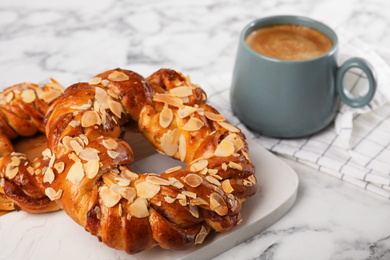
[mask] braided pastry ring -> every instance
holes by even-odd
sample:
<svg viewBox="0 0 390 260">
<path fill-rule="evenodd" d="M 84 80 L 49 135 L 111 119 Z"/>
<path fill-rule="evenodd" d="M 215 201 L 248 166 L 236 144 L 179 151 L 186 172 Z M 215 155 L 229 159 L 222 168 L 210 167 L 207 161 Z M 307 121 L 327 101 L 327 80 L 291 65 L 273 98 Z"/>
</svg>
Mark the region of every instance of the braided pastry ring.
<svg viewBox="0 0 390 260">
<path fill-rule="evenodd" d="M 45 119 L 45 132 L 48 139 L 48 148 L 43 153 L 43 157 L 35 162 L 34 168 L 43 169 L 40 174 L 46 195 L 57 203 L 75 221 L 108 246 L 132 254 L 149 249 L 157 245 L 167 249 L 184 250 L 202 242 L 212 229 L 223 233 L 241 222 L 241 207 L 247 197 L 253 195 L 257 189 L 255 170 L 248 157 L 248 147 L 243 133 L 237 128 L 225 122 L 224 118 L 213 108 L 206 104 L 206 95 L 200 87 L 193 84 L 180 73 L 166 69 L 159 70 L 147 79 L 132 71 L 116 69 L 97 75 L 88 83 L 77 83 L 65 90 L 64 94 L 51 103 Z M 122 125 L 136 120 L 140 133 L 162 153 L 182 161 L 187 165 L 184 169 L 174 168 L 159 174 L 137 174 L 132 172 L 130 167 L 134 157 L 130 146 L 120 138 Z"/>
</svg>

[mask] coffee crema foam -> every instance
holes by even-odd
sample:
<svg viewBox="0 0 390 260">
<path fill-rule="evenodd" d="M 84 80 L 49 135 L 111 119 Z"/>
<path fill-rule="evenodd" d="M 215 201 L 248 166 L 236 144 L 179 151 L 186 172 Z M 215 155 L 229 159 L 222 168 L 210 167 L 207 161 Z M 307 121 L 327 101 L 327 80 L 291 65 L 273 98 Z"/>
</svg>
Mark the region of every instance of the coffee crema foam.
<svg viewBox="0 0 390 260">
<path fill-rule="evenodd" d="M 324 34 L 314 29 L 304 26 L 289 24 L 282 24 L 280 25 L 273 25 L 260 28 L 250 33 L 245 40 L 246 44 L 253 50 L 268 57 L 284 60 L 302 60 L 311 59 L 322 55 L 330 50 L 333 44 L 331 40 Z"/>
</svg>

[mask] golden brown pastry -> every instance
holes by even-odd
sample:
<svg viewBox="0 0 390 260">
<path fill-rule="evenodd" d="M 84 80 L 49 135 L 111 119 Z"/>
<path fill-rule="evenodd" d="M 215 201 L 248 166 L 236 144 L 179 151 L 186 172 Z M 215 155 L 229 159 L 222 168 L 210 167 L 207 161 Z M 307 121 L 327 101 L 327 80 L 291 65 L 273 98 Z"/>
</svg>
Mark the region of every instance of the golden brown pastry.
<svg viewBox="0 0 390 260">
<path fill-rule="evenodd" d="M 132 71 L 116 69 L 99 74 L 87 83 L 78 83 L 67 88 L 63 94 L 51 103 L 45 118 L 45 132 L 48 139 L 48 147 L 43 153 L 43 157 L 35 162 L 33 175 L 37 181 L 36 186 L 43 186 L 47 196 L 54 201 L 76 222 L 108 246 L 132 254 L 149 249 L 157 245 L 167 249 L 184 250 L 201 243 L 212 230 L 223 233 L 241 222 L 240 210 L 247 197 L 253 195 L 257 189 L 255 170 L 248 157 L 248 147 L 243 133 L 237 128 L 227 123 L 222 115 L 206 103 L 206 95 L 202 89 L 178 72 L 167 69 L 161 69 L 146 79 Z M 137 122 L 139 131 L 162 153 L 182 161 L 187 165 L 184 169 L 176 167 L 161 173 L 133 173 L 130 166 L 134 159 L 132 148 L 121 138 L 123 124 Z M 23 161 L 23 155 L 13 155 Z M 8 166 L 13 161 L 9 157 Z M 2 168 L 7 167 L 5 161 Z"/>
<path fill-rule="evenodd" d="M 41 87 L 35 84 L 29 83 L 24 83 L 13 86 L 6 89 L 0 93 L 0 189 L 0 215 L 12 210 L 22 208 L 26 211 L 34 213 L 57 210 L 58 206 L 47 198 L 40 180 L 41 176 L 33 176 L 33 167 L 24 155 L 15 153 L 10 139 L 13 139 L 19 136 L 31 136 L 35 134 L 39 131 L 44 132 L 43 120 L 50 102 L 55 98 L 62 94 L 63 88 L 59 83 L 52 79 L 52 82 L 48 83 Z"/>
</svg>

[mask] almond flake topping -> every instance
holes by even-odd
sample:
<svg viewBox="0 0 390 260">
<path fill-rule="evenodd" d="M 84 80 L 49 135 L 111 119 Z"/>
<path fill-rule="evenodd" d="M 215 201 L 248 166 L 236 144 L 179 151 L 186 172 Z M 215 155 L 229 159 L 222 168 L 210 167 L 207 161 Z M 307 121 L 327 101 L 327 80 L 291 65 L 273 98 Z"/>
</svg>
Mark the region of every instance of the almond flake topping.
<svg viewBox="0 0 390 260">
<path fill-rule="evenodd" d="M 186 146 L 186 140 L 184 135 L 182 134 L 181 133 L 179 140 L 179 145 L 178 149 L 179 149 L 180 160 L 183 161 L 185 160 L 187 151 L 186 148 L 187 144 Z"/>
<path fill-rule="evenodd" d="M 33 103 L 31 102 L 35 101 L 36 97 L 35 91 L 31 89 L 26 89 L 25 91 L 24 89 L 21 95 L 23 102 L 28 103 Z"/>
<path fill-rule="evenodd" d="M 39 95 L 39 99 L 43 100 L 47 103 L 51 102 L 53 100 L 62 94 L 62 91 L 58 90 L 52 90 L 48 91 L 43 93 L 44 94 Z"/>
<path fill-rule="evenodd" d="M 80 183 L 83 178 L 85 174 L 84 173 L 83 165 L 81 162 L 77 162 L 73 164 L 69 170 L 66 178 L 74 184 L 76 185 Z"/>
<path fill-rule="evenodd" d="M 87 178 L 92 179 L 96 176 L 99 170 L 99 161 L 97 160 L 91 160 L 89 161 L 83 165 L 85 173 L 87 177 Z"/>
<path fill-rule="evenodd" d="M 119 97 L 115 92 L 110 89 L 108 91 L 107 89 L 107 93 L 110 94 L 108 95 L 115 99 L 119 99 Z"/>
<path fill-rule="evenodd" d="M 47 197 L 49 197 L 50 200 L 53 201 L 57 199 L 61 198 L 63 191 L 60 189 L 56 192 L 53 188 L 49 187 L 45 189 L 45 193 Z"/>
<path fill-rule="evenodd" d="M 72 150 L 76 152 L 76 153 L 78 156 L 83 149 L 84 148 L 80 145 L 81 144 L 74 139 L 71 139 L 73 140 L 70 140 L 69 144 L 72 148 Z"/>
<path fill-rule="evenodd" d="M 95 77 L 93 78 L 89 81 L 90 86 L 91 85 L 96 85 L 100 83 L 101 83 L 102 79 L 101 77 Z"/>
<path fill-rule="evenodd" d="M 74 128 L 78 128 L 76 127 L 80 126 L 80 121 L 76 121 L 74 120 L 70 122 L 69 125 L 73 127 Z"/>
<path fill-rule="evenodd" d="M 230 168 L 236 169 L 241 171 L 242 170 L 242 166 L 240 164 L 230 161 L 228 165 Z"/>
<path fill-rule="evenodd" d="M 132 203 L 136 197 L 136 192 L 135 188 L 131 187 L 124 187 L 119 189 L 119 194 L 124 198 L 130 203 Z"/>
<path fill-rule="evenodd" d="M 138 174 L 135 173 L 130 171 L 130 170 L 125 169 L 121 171 L 123 178 L 130 180 L 134 180 L 138 178 L 139 178 Z"/>
<path fill-rule="evenodd" d="M 183 178 L 183 181 L 193 188 L 197 187 L 203 182 L 203 178 L 196 174 L 189 174 Z"/>
<path fill-rule="evenodd" d="M 234 133 L 238 133 L 241 131 L 238 128 L 226 122 L 218 121 L 217 122 L 218 124 L 230 132 Z"/>
<path fill-rule="evenodd" d="M 165 173 L 171 173 L 179 170 L 183 167 L 181 166 L 175 166 L 177 167 L 173 167 L 166 170 Z"/>
<path fill-rule="evenodd" d="M 184 125 L 183 125 L 182 129 L 188 131 L 196 131 L 202 128 L 204 125 L 203 121 L 197 118 L 193 117 L 191 117 L 189 121 Z"/>
<path fill-rule="evenodd" d="M 82 117 L 81 122 L 82 127 L 89 127 L 95 125 L 99 125 L 102 123 L 101 119 L 99 115 L 96 111 L 88 111 L 84 113 Z"/>
<path fill-rule="evenodd" d="M 32 175 L 34 174 L 34 168 L 32 166 L 28 166 L 30 167 L 27 167 L 27 171 Z"/>
<path fill-rule="evenodd" d="M 190 205 L 209 205 L 209 203 L 205 200 L 202 198 L 198 197 L 196 198 L 192 200 L 191 199 Z"/>
<path fill-rule="evenodd" d="M 109 208 L 114 206 L 118 203 L 121 198 L 121 195 L 117 193 L 116 194 L 113 190 L 106 187 L 102 187 L 99 192 L 99 194 L 102 200 L 104 205 Z"/>
<path fill-rule="evenodd" d="M 149 216 L 148 205 L 148 201 L 147 203 L 146 199 L 141 198 L 137 198 L 130 206 L 129 209 L 129 213 L 133 216 L 139 218 L 143 218 Z"/>
<path fill-rule="evenodd" d="M 165 201 L 171 204 L 172 203 L 177 199 L 167 196 L 165 196 L 164 199 Z"/>
<path fill-rule="evenodd" d="M 195 244 L 202 244 L 204 240 L 208 234 L 207 230 L 203 225 L 200 231 L 197 235 L 195 239 Z"/>
<path fill-rule="evenodd" d="M 169 93 L 174 96 L 180 97 L 181 98 L 191 96 L 193 93 L 191 88 L 187 86 L 182 86 L 174 88 L 170 90 L 169 89 Z"/>
<path fill-rule="evenodd" d="M 5 176 L 9 178 L 9 179 L 13 179 L 16 176 L 19 171 L 19 167 L 14 167 L 10 164 L 8 164 L 6 168 Z"/>
<path fill-rule="evenodd" d="M 170 185 L 172 184 L 171 181 L 164 179 L 160 177 L 154 176 L 147 176 L 146 179 L 146 181 L 152 183 L 152 184 L 161 185 Z"/>
<path fill-rule="evenodd" d="M 123 111 L 121 103 L 118 102 L 113 100 L 109 99 L 108 103 L 109 107 L 113 114 L 119 118 L 121 118 L 121 115 Z"/>
<path fill-rule="evenodd" d="M 91 107 L 91 104 L 89 103 L 85 103 L 87 104 L 77 105 L 73 105 L 69 107 L 72 109 L 85 110 Z"/>
<path fill-rule="evenodd" d="M 110 157 L 113 159 L 116 159 L 120 154 L 120 153 L 110 150 L 108 150 L 107 153 L 109 156 Z"/>
<path fill-rule="evenodd" d="M 175 178 L 173 177 L 169 177 L 168 180 L 171 181 L 172 185 L 173 186 L 179 189 L 182 189 L 184 187 L 183 183 L 182 183 Z"/>
<path fill-rule="evenodd" d="M 187 197 L 195 199 L 197 196 L 197 194 L 193 192 L 189 191 L 182 191 L 182 194 L 186 196 Z"/>
<path fill-rule="evenodd" d="M 179 98 L 166 94 L 155 94 L 153 97 L 153 101 L 160 102 L 176 107 L 180 108 L 183 107 L 183 101 Z"/>
<path fill-rule="evenodd" d="M 105 85 L 105 87 L 109 84 L 109 80 L 105 79 L 103 80 L 101 81 L 103 82 L 101 82 L 104 87 Z"/>
<path fill-rule="evenodd" d="M 194 206 L 190 204 L 189 206 L 189 210 L 192 216 L 196 217 L 194 218 L 199 218 L 199 214 L 198 207 L 196 206 Z"/>
<path fill-rule="evenodd" d="M 99 160 L 99 156 L 98 155 L 99 151 L 93 148 L 88 147 L 81 151 L 79 155 L 80 159 L 87 161 L 95 160 Z"/>
<path fill-rule="evenodd" d="M 58 173 L 62 173 L 64 171 L 65 167 L 65 163 L 63 162 L 59 162 L 55 164 L 54 163 L 54 168 L 56 169 Z"/>
<path fill-rule="evenodd" d="M 136 184 L 135 187 L 136 188 L 138 197 L 143 198 L 149 199 L 155 196 L 160 190 L 160 186 L 155 184 L 150 183 L 145 181 L 146 182 L 141 182 Z"/>
<path fill-rule="evenodd" d="M 15 167 L 20 166 L 20 162 L 21 164 L 20 158 L 15 156 L 16 157 L 11 157 L 12 165 Z"/>
<path fill-rule="evenodd" d="M 232 133 L 234 134 L 229 134 L 228 136 L 223 139 L 229 141 L 232 143 L 233 143 L 235 151 L 236 152 L 242 149 L 244 145 L 243 141 L 236 135 L 238 134 Z"/>
<path fill-rule="evenodd" d="M 172 156 L 177 152 L 179 144 L 178 144 L 180 136 L 180 130 L 177 128 L 176 128 L 172 131 L 173 130 L 168 130 L 168 132 L 163 135 L 160 140 L 161 142 L 160 146 L 164 153 L 169 156 Z"/>
<path fill-rule="evenodd" d="M 190 166 L 190 170 L 193 172 L 197 172 L 202 170 L 208 166 L 208 160 L 202 159 L 194 163 Z"/>
<path fill-rule="evenodd" d="M 257 182 L 255 177 L 253 176 L 255 175 L 252 175 L 248 177 L 248 180 L 254 184 L 258 183 Z"/>
<path fill-rule="evenodd" d="M 161 127 L 166 128 L 170 125 L 173 119 L 173 113 L 171 109 L 167 106 L 164 106 L 163 110 L 160 113 L 159 118 L 159 122 L 161 126 Z"/>
<path fill-rule="evenodd" d="M 179 109 L 178 110 L 177 112 L 180 118 L 184 118 L 191 115 L 192 114 L 198 110 L 197 108 L 189 106 L 184 106 Z"/>
<path fill-rule="evenodd" d="M 212 193 L 210 196 L 210 209 L 214 211 L 221 216 L 223 216 L 227 214 L 228 213 L 228 209 L 225 202 L 222 197 L 218 194 L 216 193 Z"/>
<path fill-rule="evenodd" d="M 43 180 L 43 182 L 47 182 L 51 184 L 54 181 L 55 177 L 53 170 L 50 168 L 48 168 L 45 172 Z"/>
<path fill-rule="evenodd" d="M 106 90 L 103 89 L 99 87 L 96 87 L 95 90 L 95 98 L 97 102 L 103 109 L 107 109 L 109 108 L 108 101 L 109 98 L 107 93 Z"/>
<path fill-rule="evenodd" d="M 215 178 L 211 176 L 206 176 L 206 180 L 213 184 L 217 186 L 221 186 L 221 183 Z"/>
<path fill-rule="evenodd" d="M 42 152 L 42 156 L 45 157 L 51 157 L 51 150 L 48 148 L 47 148 Z"/>
<path fill-rule="evenodd" d="M 207 118 L 213 121 L 225 121 L 225 118 L 220 114 L 215 113 L 207 111 L 205 111 L 204 114 Z"/>
<path fill-rule="evenodd" d="M 104 139 L 102 142 L 103 146 L 107 149 L 110 150 L 114 150 L 118 148 L 118 144 L 116 140 L 112 139 Z"/>
<path fill-rule="evenodd" d="M 108 75 L 108 79 L 112 81 L 124 81 L 129 80 L 129 78 L 125 73 L 117 71 L 116 71 L 112 72 L 112 73 Z"/>
<path fill-rule="evenodd" d="M 13 92 L 9 92 L 5 97 L 7 103 L 10 103 L 14 97 L 14 93 Z"/>
<path fill-rule="evenodd" d="M 234 146 L 231 142 L 224 139 L 224 140 L 221 141 L 214 153 L 214 156 L 218 156 L 225 157 L 232 155 L 234 152 Z"/>
</svg>

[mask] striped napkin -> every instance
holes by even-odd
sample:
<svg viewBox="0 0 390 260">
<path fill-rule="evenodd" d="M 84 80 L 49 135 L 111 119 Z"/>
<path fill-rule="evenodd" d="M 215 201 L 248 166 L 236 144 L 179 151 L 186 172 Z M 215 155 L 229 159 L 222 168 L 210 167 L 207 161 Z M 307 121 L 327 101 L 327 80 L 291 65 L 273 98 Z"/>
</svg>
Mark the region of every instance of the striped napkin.
<svg viewBox="0 0 390 260">
<path fill-rule="evenodd" d="M 255 140 L 270 151 L 297 161 L 325 173 L 384 197 L 390 199 L 390 92 L 390 51 L 379 49 L 364 42 L 341 28 L 336 30 L 340 43 L 340 63 L 352 57 L 361 57 L 369 61 L 375 69 L 378 82 L 377 91 L 372 101 L 367 106 L 360 108 L 351 108 L 342 104 L 333 123 L 327 128 L 321 132 L 304 138 L 294 139 L 283 139 L 271 138 L 248 130 L 231 112 L 229 95 L 231 79 L 231 73 L 227 74 L 209 77 L 201 77 L 200 85 L 205 89 L 210 103 L 215 107 L 233 124 L 237 125 L 243 130 L 247 137 Z M 364 93 L 368 88 L 368 82 L 364 73 L 358 69 L 352 69 L 346 73 L 346 84 L 350 86 L 350 90 L 355 96 Z"/>
</svg>

